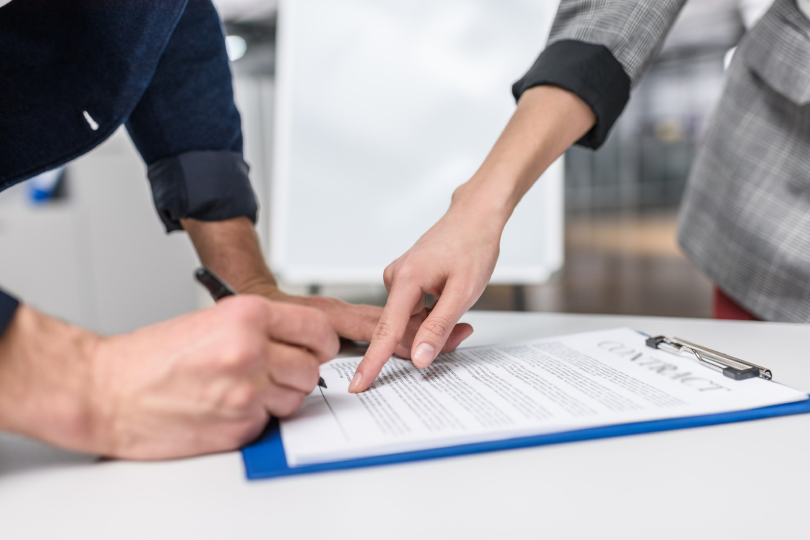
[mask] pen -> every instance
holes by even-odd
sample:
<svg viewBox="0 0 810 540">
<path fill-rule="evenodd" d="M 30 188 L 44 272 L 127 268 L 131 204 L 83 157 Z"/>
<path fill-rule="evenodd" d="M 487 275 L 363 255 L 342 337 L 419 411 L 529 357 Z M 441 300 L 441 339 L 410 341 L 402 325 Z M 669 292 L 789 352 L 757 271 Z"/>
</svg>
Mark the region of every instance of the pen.
<svg viewBox="0 0 810 540">
<path fill-rule="evenodd" d="M 228 284 L 222 280 L 210 270 L 204 267 L 202 267 L 195 271 L 195 277 L 209 292 L 215 301 L 219 301 L 223 298 L 237 295 L 236 291 Z M 318 385 L 323 388 L 328 388 L 323 378 L 319 376 Z"/>
</svg>

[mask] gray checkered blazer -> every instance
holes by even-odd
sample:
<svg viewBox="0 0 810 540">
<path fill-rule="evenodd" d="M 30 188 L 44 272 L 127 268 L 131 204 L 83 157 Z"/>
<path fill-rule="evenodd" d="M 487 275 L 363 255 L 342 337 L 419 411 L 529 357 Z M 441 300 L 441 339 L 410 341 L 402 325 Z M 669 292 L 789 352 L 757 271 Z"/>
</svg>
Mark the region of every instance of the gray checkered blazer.
<svg viewBox="0 0 810 540">
<path fill-rule="evenodd" d="M 721 289 L 757 316 L 774 321 L 810 322 L 810 22 L 797 8 L 794 0 L 777 0 L 763 18 L 743 37 L 728 71 L 724 91 L 691 174 L 679 218 L 679 240 L 684 251 Z M 624 104 L 620 99 L 636 83 L 655 56 L 685 0 L 562 0 L 547 49 L 529 73 L 515 85 L 515 95 L 536 84 L 556 84 L 576 92 L 597 112 L 597 127 L 579 143 L 598 147 Z M 618 110 L 604 104 L 607 100 L 619 103 Z M 617 61 L 624 75 L 615 74 Z"/>
</svg>

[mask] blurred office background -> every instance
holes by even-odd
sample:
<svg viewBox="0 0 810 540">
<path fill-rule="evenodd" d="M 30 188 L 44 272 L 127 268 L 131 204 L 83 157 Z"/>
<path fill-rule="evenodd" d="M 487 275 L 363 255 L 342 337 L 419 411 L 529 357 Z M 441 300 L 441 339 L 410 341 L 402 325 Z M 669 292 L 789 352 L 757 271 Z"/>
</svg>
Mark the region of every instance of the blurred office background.
<svg viewBox="0 0 810 540">
<path fill-rule="evenodd" d="M 708 119 L 722 89 L 724 62 L 744 32 L 768 6 L 771 0 L 689 0 L 660 55 L 633 96 L 607 143 L 597 152 L 575 148 L 565 154 L 563 184 L 564 229 L 560 231 L 564 263 L 540 283 L 506 283 L 489 286 L 475 308 L 705 317 L 710 315 L 711 285 L 680 253 L 675 237 L 677 208 Z M 20 185 L 0 195 L 0 284 L 48 312 L 105 333 L 122 332 L 195 309 L 209 301 L 189 277 L 197 261 L 185 234 L 165 235 L 154 213 L 144 169 L 126 133 L 120 130 L 109 141 L 51 177 Z M 263 207 L 258 230 L 267 249 L 273 237 L 268 216 L 276 173 L 277 85 L 278 3 L 273 0 L 214 0 L 224 20 L 235 83 L 236 100 L 243 116 L 246 158 L 251 165 L 253 183 Z M 314 290 L 353 301 L 383 304 L 386 290 L 378 283 L 331 283 L 324 279 L 306 283 L 299 279 L 288 285 L 290 291 L 304 293 Z M 328 25 L 348 24 L 338 16 L 329 16 Z M 314 214 L 310 218 L 324 228 L 332 225 Z M 527 59 L 535 57 L 539 50 L 526 50 Z M 508 83 L 501 90 L 511 100 Z M 464 24 L 463 12 L 458 12 L 459 26 Z"/>
</svg>

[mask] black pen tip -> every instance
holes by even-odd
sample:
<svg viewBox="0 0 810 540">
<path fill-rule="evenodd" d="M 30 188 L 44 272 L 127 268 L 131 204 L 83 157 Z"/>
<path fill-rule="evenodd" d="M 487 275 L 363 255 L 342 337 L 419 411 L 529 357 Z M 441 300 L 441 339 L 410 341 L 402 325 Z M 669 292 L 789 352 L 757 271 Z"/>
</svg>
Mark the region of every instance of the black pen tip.
<svg viewBox="0 0 810 540">
<path fill-rule="evenodd" d="M 327 386 L 323 378 L 321 377 L 320 376 L 318 383 L 319 386 L 326 389 L 327 387 Z"/>
</svg>

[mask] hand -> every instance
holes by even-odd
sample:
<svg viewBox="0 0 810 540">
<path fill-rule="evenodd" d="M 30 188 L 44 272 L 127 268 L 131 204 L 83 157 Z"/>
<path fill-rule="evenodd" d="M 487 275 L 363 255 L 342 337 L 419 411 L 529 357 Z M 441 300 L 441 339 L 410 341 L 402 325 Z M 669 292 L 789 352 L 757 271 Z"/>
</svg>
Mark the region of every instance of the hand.
<svg viewBox="0 0 810 540">
<path fill-rule="evenodd" d="M 474 331 L 470 325 L 456 323 L 481 295 L 493 272 L 499 253 L 499 245 L 502 228 L 497 222 L 479 219 L 460 205 L 453 208 L 402 256 L 387 267 L 384 273 L 384 280 L 389 293 L 388 301 L 374 333 L 369 349 L 357 369 L 349 388 L 350 392 L 361 392 L 371 385 L 402 339 L 415 314 L 422 313 L 425 307 L 425 293 L 438 297 L 436 304 L 421 324 L 412 341 L 410 357 L 417 368 L 424 368 L 430 365 L 439 353 L 452 351 Z"/>
<path fill-rule="evenodd" d="M 410 356 L 417 367 L 428 367 L 440 351 L 454 350 L 473 331 L 469 325 L 456 323 L 478 298 L 491 277 L 499 252 L 500 235 L 517 203 L 551 163 L 595 125 L 596 117 L 589 105 L 572 92 L 553 86 L 538 86 L 525 91 L 519 100 L 517 110 L 482 165 L 470 180 L 457 189 L 448 213 L 408 251 L 385 270 L 384 279 L 389 292 L 389 299 L 372 334 L 371 344 L 349 387 L 352 392 L 364 391 L 371 384 L 393 352 L 398 351 L 404 357 Z M 258 240 L 248 219 L 240 218 L 221 222 L 200 222 L 190 219 L 181 221 L 193 241 L 203 263 L 242 292 L 255 278 L 276 284 L 264 261 Z M 336 303 L 338 308 L 326 307 L 332 321 L 345 337 L 367 335 L 370 318 L 356 326 L 341 320 L 342 306 Z M 425 292 L 440 298 L 431 313 L 425 309 Z M 412 341 L 409 336 L 419 319 L 423 319 Z"/>
<path fill-rule="evenodd" d="M 595 124 L 596 118 L 589 106 L 574 93 L 552 86 L 540 86 L 526 90 L 520 98 L 516 112 L 481 166 L 471 179 L 456 190 L 450 209 L 408 252 L 386 268 L 384 276 L 389 298 L 368 350 L 349 387 L 350 392 L 361 392 L 371 385 L 400 340 L 410 316 L 421 311 L 425 292 L 439 297 L 434 309 L 421 325 L 413 341 L 410 357 L 419 369 L 429 366 L 440 351 L 451 351 L 472 332 L 471 326 L 455 324 L 480 296 L 489 280 L 498 257 L 501 233 L 518 202 L 547 167 Z"/>
<path fill-rule="evenodd" d="M 346 339 L 364 342 L 371 342 L 374 331 L 383 313 L 383 308 L 369 305 L 351 304 L 335 298 L 320 296 L 301 296 L 291 295 L 281 292 L 273 282 L 267 281 L 252 282 L 243 292 L 263 296 L 273 301 L 300 305 L 316 309 L 324 313 L 339 336 Z M 420 325 L 428 315 L 428 309 L 423 307 L 421 311 L 411 316 L 408 322 L 403 336 L 394 349 L 394 353 L 404 358 L 410 358 L 411 345 Z"/>
<path fill-rule="evenodd" d="M 301 305 L 318 309 L 326 315 L 341 338 L 369 342 L 383 312 L 382 308 L 363 305 L 353 305 L 336 299 L 317 296 L 293 296 L 281 292 L 270 270 L 265 264 L 257 236 L 250 221 L 246 218 L 237 218 L 218 222 L 204 222 L 191 219 L 182 220 L 182 224 L 191 237 L 203 263 L 231 285 L 241 294 L 259 295 L 274 301 Z M 401 341 L 393 352 L 406 358 L 410 356 L 411 343 L 420 325 L 427 316 L 427 310 L 423 309 L 411 317 Z"/>
<path fill-rule="evenodd" d="M 27 314 L 23 314 L 22 329 L 0 342 L 3 347 L 11 347 L 12 358 L 26 361 L 25 369 L 0 361 L 1 374 L 24 374 L 24 379 L 8 380 L 7 388 L 25 388 L 24 405 L 16 410 L 24 418 L 16 430 L 71 449 L 130 459 L 163 459 L 236 449 L 261 433 L 271 415 L 284 416 L 294 413 L 318 382 L 320 364 L 335 357 L 340 343 L 325 316 L 317 311 L 298 306 L 274 303 L 250 295 L 223 300 L 214 307 L 124 335 L 107 338 L 92 337 L 45 317 L 53 342 L 62 344 L 53 351 L 37 351 L 30 336 L 24 339 Z M 28 325 L 29 330 L 41 330 L 42 321 Z M 69 364 L 58 352 L 72 351 Z"/>
</svg>

